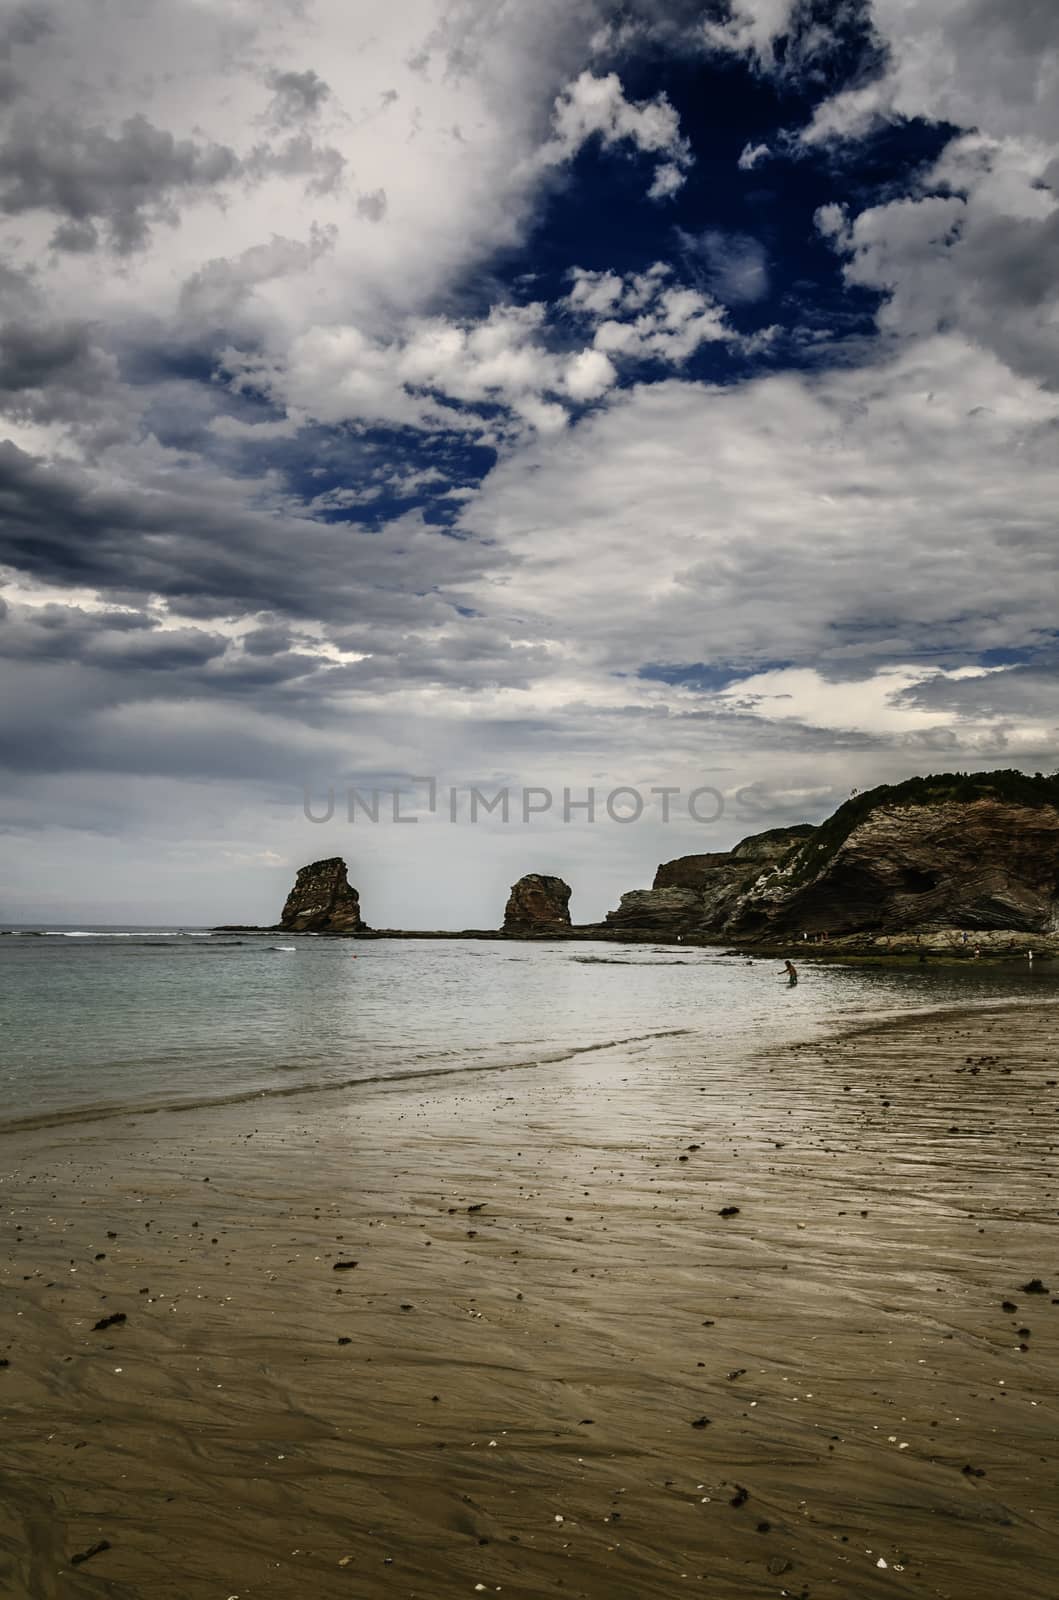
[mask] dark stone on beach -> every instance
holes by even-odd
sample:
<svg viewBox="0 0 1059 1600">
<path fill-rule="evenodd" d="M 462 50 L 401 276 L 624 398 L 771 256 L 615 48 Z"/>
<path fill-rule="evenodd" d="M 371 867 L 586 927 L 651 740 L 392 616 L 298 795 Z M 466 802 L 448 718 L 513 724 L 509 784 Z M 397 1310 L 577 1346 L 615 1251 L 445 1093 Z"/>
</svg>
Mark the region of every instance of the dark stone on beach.
<svg viewBox="0 0 1059 1600">
<path fill-rule="evenodd" d="M 107 1317 L 100 1319 L 94 1326 L 93 1331 L 98 1331 L 107 1329 L 114 1326 L 125 1325 L 128 1316 L 124 1313 L 115 1313 Z"/>
<path fill-rule="evenodd" d="M 1022 1292 L 1028 1294 L 1047 1294 L 1049 1291 L 1040 1278 L 1033 1278 L 1027 1283 L 1021 1286 Z"/>
<path fill-rule="evenodd" d="M 355 1268 L 359 1263 L 354 1260 L 341 1260 L 333 1264 L 333 1270 L 337 1271 L 342 1270 L 349 1270 Z"/>
<path fill-rule="evenodd" d="M 9 1368 L 10 1364 L 10 1360 L 7 1358 L 0 1358 L 0 1369 L 4 1369 Z"/>
<path fill-rule="evenodd" d="M 703 1429 L 710 1425 L 710 1419 L 705 1416 L 701 1416 L 691 1422 L 691 1427 L 699 1429 Z"/>
<path fill-rule="evenodd" d="M 734 1381 L 736 1380 L 745 1374 L 747 1369 L 734 1369 L 728 1372 L 727 1377 L 729 1381 Z"/>
<path fill-rule="evenodd" d="M 727 1218 L 739 1214 L 741 1209 L 737 1206 L 726 1206 L 721 1208 L 718 1214 L 723 1218 Z"/>
<path fill-rule="evenodd" d="M 111 1548 L 110 1542 L 104 1539 L 98 1542 L 86 1550 L 70 1557 L 68 1562 L 72 1566 L 78 1566 Z"/>
<path fill-rule="evenodd" d="M 961 1469 L 964 1476 L 980 1478 L 986 1476 L 985 1470 L 976 1468 L 970 1465 L 966 1465 Z"/>
<path fill-rule="evenodd" d="M 1002 1310 L 1007 1313 L 1014 1313 L 1017 1309 L 1017 1304 L 1008 1300 L 1004 1300 L 1001 1305 Z"/>
<path fill-rule="evenodd" d="M 404 1312 L 408 1312 L 413 1310 L 414 1308 L 413 1304 L 409 1303 L 401 1303 L 400 1309 Z"/>
<path fill-rule="evenodd" d="M 774 1576 L 778 1576 L 790 1570 L 792 1565 L 789 1560 L 780 1556 L 775 1556 L 770 1558 L 767 1564 L 767 1571 Z"/>
<path fill-rule="evenodd" d="M 337 1339 L 337 1343 L 342 1346 L 348 1345 L 352 1343 L 352 1338 L 349 1336 L 341 1336 Z"/>
<path fill-rule="evenodd" d="M 484 1208 L 485 1203 L 475 1203 L 477 1204 L 472 1204 L 467 1207 L 468 1214 L 471 1214 L 481 1212 Z"/>
<path fill-rule="evenodd" d="M 737 1492 L 730 1499 L 730 1505 L 737 1508 L 746 1503 L 749 1498 L 749 1491 L 744 1487 L 737 1484 L 735 1487 Z"/>
</svg>

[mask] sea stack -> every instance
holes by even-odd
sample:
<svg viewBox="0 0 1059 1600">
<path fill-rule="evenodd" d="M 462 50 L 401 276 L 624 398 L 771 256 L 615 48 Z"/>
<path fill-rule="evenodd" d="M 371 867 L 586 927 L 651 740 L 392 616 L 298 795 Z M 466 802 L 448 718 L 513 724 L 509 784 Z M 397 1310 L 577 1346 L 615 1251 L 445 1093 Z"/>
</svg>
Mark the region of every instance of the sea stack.
<svg viewBox="0 0 1059 1600">
<path fill-rule="evenodd" d="M 320 932 L 346 934 L 364 931 L 367 925 L 361 920 L 359 894 L 348 882 L 346 863 L 341 857 L 334 857 L 312 863 L 299 869 L 294 886 L 287 898 L 280 918 L 280 928 L 290 932 Z"/>
<path fill-rule="evenodd" d="M 505 910 L 503 932 L 519 936 L 538 934 L 552 934 L 570 929 L 571 922 L 569 908 L 571 889 L 562 879 L 552 876 L 532 873 L 524 876 L 512 887 Z"/>
</svg>

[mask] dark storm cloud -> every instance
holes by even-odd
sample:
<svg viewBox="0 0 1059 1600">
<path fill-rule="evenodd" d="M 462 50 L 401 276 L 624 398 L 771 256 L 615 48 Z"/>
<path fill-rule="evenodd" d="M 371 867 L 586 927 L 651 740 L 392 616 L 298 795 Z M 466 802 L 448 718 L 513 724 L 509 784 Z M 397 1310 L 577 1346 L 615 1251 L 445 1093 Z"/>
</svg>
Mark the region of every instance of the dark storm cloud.
<svg viewBox="0 0 1059 1600">
<path fill-rule="evenodd" d="M 279 507 L 254 505 L 246 481 L 221 478 L 203 465 L 192 477 L 164 475 L 136 486 L 99 480 L 69 463 L 48 465 L 7 441 L 0 444 L 0 561 L 41 581 L 164 597 L 186 615 L 200 618 L 265 611 L 344 623 L 360 615 L 382 620 L 413 615 L 440 605 L 430 591 L 482 567 L 482 547 L 441 537 L 412 516 L 390 525 L 384 534 L 370 534 L 350 523 L 324 524 Z M 419 579 L 419 593 L 407 593 L 407 573 L 415 569 Z"/>
<path fill-rule="evenodd" d="M 30 326 L 10 324 L 0 328 L 0 390 L 10 393 L 41 387 L 61 374 L 67 377 L 74 370 L 84 365 L 92 349 L 88 330 L 82 325 L 70 323 L 50 326 Z"/>
<path fill-rule="evenodd" d="M 273 120 L 285 126 L 316 115 L 331 94 L 329 86 L 314 70 L 308 69 L 302 72 L 273 70 L 266 79 L 274 93 L 269 112 Z"/>
<path fill-rule="evenodd" d="M 1029 660 L 983 676 L 954 679 L 935 678 L 906 691 L 903 698 L 906 702 L 934 710 L 946 716 L 976 715 L 983 711 L 990 715 L 1014 720 L 1039 719 L 1056 734 L 1059 730 L 1059 712 L 1055 688 L 1059 665 L 1059 646 L 1052 644 L 1032 653 Z"/>
<path fill-rule="evenodd" d="M 243 635 L 243 649 L 253 656 L 270 656 L 288 649 L 291 642 L 291 633 L 289 628 L 278 624 L 265 624 Z"/>
<path fill-rule="evenodd" d="M 333 190 L 341 180 L 346 160 L 336 148 L 316 144 L 307 134 L 294 134 L 280 144 L 261 143 L 244 158 L 228 145 L 190 137 L 178 138 L 140 113 L 125 119 L 116 135 L 53 110 L 35 112 L 24 108 L 13 115 L 0 149 L 0 212 L 13 217 L 42 210 L 60 219 L 52 236 L 52 248 L 67 253 L 89 253 L 104 239 L 117 253 L 128 254 L 146 247 L 152 223 L 177 223 L 180 198 L 208 194 L 237 179 L 257 184 L 272 176 L 306 178 L 309 193 L 321 195 Z"/>
<path fill-rule="evenodd" d="M 157 619 L 142 612 L 96 612 L 52 603 L 16 614 L 9 611 L 0 626 L 0 657 L 52 662 L 73 661 L 119 671 L 168 671 L 200 666 L 222 655 L 228 643 L 225 637 L 194 628 L 161 629 Z"/>
<path fill-rule="evenodd" d="M 39 113 L 17 112 L 0 149 L 0 210 L 10 216 L 41 210 L 63 217 L 86 237 L 85 230 L 100 224 L 117 250 L 125 253 L 144 246 L 153 218 L 174 219 L 174 198 L 182 192 L 211 189 L 239 173 L 240 161 L 231 147 L 188 138 L 178 139 L 140 113 L 125 120 L 116 136 L 98 127 L 80 125 L 72 118 L 52 111 Z"/>
<path fill-rule="evenodd" d="M 0 407 L 13 416 L 37 421 L 90 419 L 106 408 L 113 415 L 119 408 L 112 403 L 117 374 L 117 362 L 98 345 L 101 330 L 96 325 L 51 314 L 34 274 L 0 263 Z"/>
<path fill-rule="evenodd" d="M 90 419 L 107 405 L 107 395 L 116 378 L 116 364 L 94 341 L 93 330 L 84 324 L 68 323 L 43 324 L 11 322 L 0 325 L 0 400 L 12 415 L 29 417 L 37 421 Z"/>
<path fill-rule="evenodd" d="M 22 77 L 12 62 L 12 56 L 19 47 L 33 44 L 52 31 L 53 24 L 45 6 L 36 4 L 26 4 L 18 7 L 0 23 L 0 104 L 10 102 L 23 92 L 24 86 Z"/>
<path fill-rule="evenodd" d="M 323 737 L 292 723 L 283 728 L 270 718 L 255 717 L 242 706 L 236 711 L 220 700 L 197 697 L 193 705 L 181 698 L 182 684 L 179 679 L 165 688 L 165 679 L 156 673 L 149 684 L 133 680 L 125 694 L 118 694 L 116 675 L 88 672 L 71 661 L 31 672 L 16 666 L 9 671 L 12 695 L 0 708 L 0 766 L 12 773 L 98 773 L 210 778 L 241 777 L 274 782 L 277 772 L 296 773 L 304 753 L 322 747 Z"/>
<path fill-rule="evenodd" d="M 307 133 L 293 134 L 278 146 L 267 144 L 255 146 L 240 168 L 250 181 L 261 181 L 271 176 L 306 178 L 306 193 L 322 196 L 332 192 L 340 185 L 346 165 L 345 158 L 335 146 L 317 144 Z"/>
</svg>

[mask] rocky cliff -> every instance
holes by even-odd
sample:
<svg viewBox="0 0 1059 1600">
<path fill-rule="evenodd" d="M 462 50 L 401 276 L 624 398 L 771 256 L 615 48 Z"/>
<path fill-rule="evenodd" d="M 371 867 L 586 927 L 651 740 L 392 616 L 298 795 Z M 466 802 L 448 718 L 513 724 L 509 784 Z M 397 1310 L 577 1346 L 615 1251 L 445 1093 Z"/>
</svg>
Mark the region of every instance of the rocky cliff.
<svg viewBox="0 0 1059 1600">
<path fill-rule="evenodd" d="M 678 933 L 703 937 L 763 939 L 793 935 L 928 932 L 941 929 L 990 930 L 1044 934 L 1059 932 L 1059 778 L 1031 777 L 1013 770 L 971 775 L 944 774 L 881 787 L 850 799 L 819 827 L 807 825 L 749 836 L 728 852 L 682 857 L 659 866 L 652 890 L 631 891 L 607 917 L 605 928 L 626 936 Z"/>
<path fill-rule="evenodd" d="M 336 856 L 299 868 L 295 883 L 284 905 L 279 926 L 286 931 L 303 932 L 353 933 L 364 930 L 366 926 L 361 919 L 358 893 L 348 882 L 346 862 Z"/>
<path fill-rule="evenodd" d="M 686 856 L 658 865 L 651 890 L 632 891 L 622 896 L 618 910 L 608 913 L 605 926 L 617 930 L 669 933 L 701 933 L 721 929 L 740 898 L 762 874 L 781 860 L 795 845 L 813 834 L 812 825 L 800 825 L 787 829 L 776 829 L 742 839 L 731 851 Z"/>
<path fill-rule="evenodd" d="M 1031 778 L 1014 771 L 965 776 L 942 775 L 878 789 L 852 799 L 729 907 L 723 926 L 724 934 L 766 937 L 796 932 L 844 934 L 866 931 L 898 932 L 962 928 L 970 932 L 999 929 L 1042 933 L 1059 932 L 1059 779 Z"/>
<path fill-rule="evenodd" d="M 569 902 L 572 889 L 559 877 L 532 873 L 524 876 L 512 887 L 505 909 L 503 932 L 520 935 L 568 930 L 570 925 Z"/>
</svg>

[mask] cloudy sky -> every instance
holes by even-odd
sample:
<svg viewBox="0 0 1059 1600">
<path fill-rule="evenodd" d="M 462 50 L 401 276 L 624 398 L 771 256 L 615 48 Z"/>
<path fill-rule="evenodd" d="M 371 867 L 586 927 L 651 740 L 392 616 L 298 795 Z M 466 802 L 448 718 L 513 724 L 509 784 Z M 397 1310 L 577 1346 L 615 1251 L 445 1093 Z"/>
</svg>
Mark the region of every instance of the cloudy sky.
<svg viewBox="0 0 1059 1600">
<path fill-rule="evenodd" d="M 375 926 L 494 926 L 508 885 L 525 870 L 558 871 L 574 885 L 574 917 L 596 918 L 666 858 L 828 812 L 851 788 L 949 767 L 1055 769 L 1059 369 L 1059 15 L 1052 0 L 136 0 L 0 0 L 0 763 L 0 920 L 271 920 L 299 863 L 343 853 Z M 400 789 L 408 824 L 346 819 L 352 786 Z M 511 817 L 466 818 L 466 786 L 511 788 Z M 619 784 L 645 795 L 639 821 L 614 823 L 602 803 Z M 699 785 L 721 792 L 723 816 L 695 823 L 684 800 Z M 550 788 L 556 805 L 523 825 L 522 790 Z M 562 812 L 592 785 L 602 816 Z"/>
</svg>

